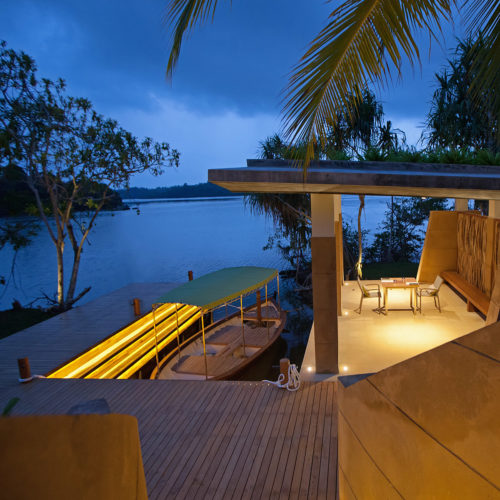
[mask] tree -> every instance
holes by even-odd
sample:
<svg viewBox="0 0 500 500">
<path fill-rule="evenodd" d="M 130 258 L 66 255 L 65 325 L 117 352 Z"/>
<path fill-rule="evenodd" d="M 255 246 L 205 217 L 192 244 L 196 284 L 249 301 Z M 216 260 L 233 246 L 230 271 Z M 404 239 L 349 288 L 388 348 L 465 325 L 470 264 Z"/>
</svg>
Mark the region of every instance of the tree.
<svg viewBox="0 0 500 500">
<path fill-rule="evenodd" d="M 459 42 L 453 58 L 448 61 L 448 67 L 436 76 L 438 86 L 434 93 L 427 119 L 427 126 L 429 130 L 428 139 L 429 146 L 433 148 L 475 150 L 487 149 L 494 152 L 500 151 L 500 137 L 498 133 L 499 116 L 494 112 L 495 88 L 490 88 L 483 92 L 480 100 L 473 99 L 471 90 L 473 81 L 477 78 L 477 69 L 475 62 L 484 57 L 484 39 L 480 36 L 477 40 L 469 39 Z"/>
<path fill-rule="evenodd" d="M 368 84 L 377 83 L 383 86 L 395 73 L 400 75 L 405 58 L 413 65 L 420 62 L 420 50 L 413 34 L 421 29 L 436 39 L 442 24 L 451 20 L 456 12 L 462 13 L 469 36 L 474 36 L 481 30 L 484 43 L 483 57 L 474 62 L 474 78 L 471 92 L 476 101 L 488 89 L 495 88 L 492 111 L 496 116 L 500 116 L 500 98 L 498 72 L 500 65 L 500 0 L 465 0 L 457 2 L 450 0 L 346 0 L 331 12 L 327 24 L 313 41 L 293 71 L 286 92 L 284 110 L 284 122 L 286 129 L 286 137 L 289 142 L 306 145 L 305 168 L 313 156 L 316 145 L 326 143 L 330 126 L 343 109 L 355 107 L 362 98 L 360 93 Z M 214 0 L 169 0 L 166 19 L 172 30 L 172 42 L 166 75 L 171 76 L 179 56 L 183 39 L 190 30 L 214 17 L 218 2 Z"/>
<path fill-rule="evenodd" d="M 431 210 L 446 210 L 446 200 L 433 198 L 405 197 L 391 197 L 391 202 L 388 203 L 384 221 L 379 227 L 381 231 L 375 234 L 375 240 L 367 251 L 367 260 L 373 262 L 402 261 L 411 262 L 418 258 L 424 237 L 423 224 L 427 219 Z"/>
<path fill-rule="evenodd" d="M 76 294 L 77 277 L 84 245 L 100 211 L 113 194 L 112 188 L 127 187 L 132 174 L 149 171 L 156 175 L 161 174 L 164 165 L 178 166 L 180 154 L 166 143 L 158 143 L 148 138 L 141 141 L 119 126 L 117 122 L 99 115 L 88 100 L 66 96 L 64 80 L 53 81 L 37 78 L 35 61 L 23 53 L 7 49 L 4 41 L 0 47 L 0 167 L 5 168 L 12 165 L 23 170 L 27 184 L 33 195 L 37 213 L 55 245 L 57 257 L 57 308 L 63 310 L 69 308 L 91 288 L 86 289 Z M 67 289 L 66 285 L 63 255 L 68 241 L 74 254 Z M 88 210 L 85 218 L 74 208 L 84 206 Z"/>
</svg>

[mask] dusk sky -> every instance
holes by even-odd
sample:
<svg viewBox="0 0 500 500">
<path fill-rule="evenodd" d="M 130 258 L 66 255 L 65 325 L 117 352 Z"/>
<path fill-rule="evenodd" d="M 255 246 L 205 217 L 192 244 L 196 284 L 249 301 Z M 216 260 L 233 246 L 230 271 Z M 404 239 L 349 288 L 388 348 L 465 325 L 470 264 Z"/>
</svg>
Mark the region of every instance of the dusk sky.
<svg viewBox="0 0 500 500">
<path fill-rule="evenodd" d="M 339 2 L 284 0 L 235 0 L 231 9 L 228 2 L 221 2 L 215 22 L 195 31 L 184 44 L 173 82 L 166 82 L 165 75 L 168 53 L 168 33 L 163 22 L 166 0 L 131 1 L 127 0 L 88 0 L 84 2 L 72 0 L 17 0 L 13 2 L 3 2 L 0 20 L 0 39 L 6 40 L 10 48 L 24 51 L 36 59 L 40 76 L 65 78 L 70 94 L 89 98 L 100 113 L 117 120 L 125 128 L 141 137 L 146 135 L 169 143 L 181 152 L 181 166 L 175 171 L 169 169 L 163 177 L 136 176 L 131 185 L 150 187 L 207 181 L 207 169 L 244 166 L 246 158 L 256 157 L 259 141 L 280 130 L 281 90 L 285 88 L 290 70 L 304 52 L 308 44 L 325 24 L 328 14 Z M 377 95 L 394 127 L 404 130 L 411 145 L 419 139 L 435 85 L 434 73 L 442 68 L 461 31 L 461 25 L 446 26 L 441 45 L 435 43 L 429 60 L 427 37 L 422 35 L 422 69 L 411 70 L 407 65 L 402 79 Z"/>
</svg>

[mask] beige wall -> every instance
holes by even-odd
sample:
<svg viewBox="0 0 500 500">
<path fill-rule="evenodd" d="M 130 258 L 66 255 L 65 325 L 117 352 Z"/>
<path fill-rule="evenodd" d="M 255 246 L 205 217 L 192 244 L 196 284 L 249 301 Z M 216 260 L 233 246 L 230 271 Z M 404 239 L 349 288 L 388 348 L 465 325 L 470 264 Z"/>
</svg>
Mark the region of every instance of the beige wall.
<svg viewBox="0 0 500 500">
<path fill-rule="evenodd" d="M 431 211 L 426 234 L 417 276 L 417 281 L 432 283 L 440 272 L 447 270 L 456 270 L 457 262 L 457 228 L 458 212 L 452 211 Z"/>
<path fill-rule="evenodd" d="M 373 375 L 348 387 L 339 384 L 339 485 L 340 499 L 388 499 L 392 498 L 453 499 L 500 498 L 500 342 L 500 323 L 489 326 Z"/>
</svg>

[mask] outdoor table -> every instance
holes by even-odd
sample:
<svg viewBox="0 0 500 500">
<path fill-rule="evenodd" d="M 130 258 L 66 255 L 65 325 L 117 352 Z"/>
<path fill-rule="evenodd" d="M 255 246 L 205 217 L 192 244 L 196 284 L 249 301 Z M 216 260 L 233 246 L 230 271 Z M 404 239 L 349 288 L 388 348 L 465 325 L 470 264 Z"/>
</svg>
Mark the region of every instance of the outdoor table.
<svg viewBox="0 0 500 500">
<path fill-rule="evenodd" d="M 410 308 L 415 315 L 415 309 L 413 305 L 413 299 L 415 295 L 415 306 L 417 302 L 416 299 L 416 291 L 418 287 L 418 283 L 414 277 L 408 278 L 381 278 L 381 285 L 383 289 L 384 299 L 384 307 L 383 305 L 384 314 L 388 315 L 388 293 L 389 289 L 410 289 Z M 404 308 L 399 310 L 405 310 Z"/>
</svg>

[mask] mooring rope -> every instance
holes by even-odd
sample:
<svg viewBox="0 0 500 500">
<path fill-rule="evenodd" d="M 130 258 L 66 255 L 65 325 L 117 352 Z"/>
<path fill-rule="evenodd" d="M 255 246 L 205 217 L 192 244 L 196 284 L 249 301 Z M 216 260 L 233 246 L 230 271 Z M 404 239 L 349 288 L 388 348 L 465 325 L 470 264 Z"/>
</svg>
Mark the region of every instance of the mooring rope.
<svg viewBox="0 0 500 500">
<path fill-rule="evenodd" d="M 288 370 L 288 382 L 284 384 L 285 376 L 283 373 L 280 374 L 277 381 L 264 380 L 262 381 L 276 386 L 280 388 L 285 388 L 289 391 L 293 392 L 298 390 L 300 386 L 300 376 L 296 364 L 290 364 Z"/>
</svg>

